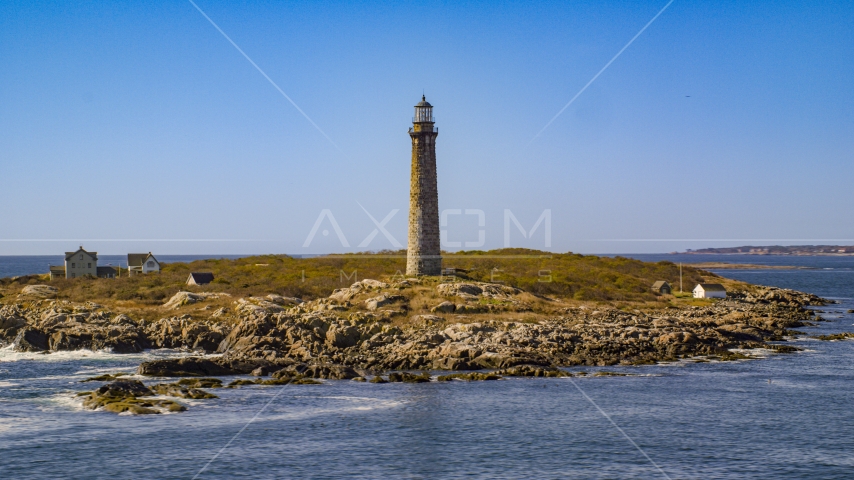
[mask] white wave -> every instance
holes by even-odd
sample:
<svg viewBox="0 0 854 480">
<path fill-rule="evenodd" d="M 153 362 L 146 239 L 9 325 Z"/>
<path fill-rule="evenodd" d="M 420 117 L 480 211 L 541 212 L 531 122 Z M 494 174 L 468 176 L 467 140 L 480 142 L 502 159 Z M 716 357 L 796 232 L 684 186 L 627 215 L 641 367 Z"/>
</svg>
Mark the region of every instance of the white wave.
<svg viewBox="0 0 854 480">
<path fill-rule="evenodd" d="M 12 362 L 24 360 L 47 362 L 64 362 L 72 360 L 92 359 L 97 360 L 114 360 L 119 359 L 141 361 L 156 359 L 175 358 L 186 356 L 198 356 L 197 352 L 175 349 L 154 349 L 136 353 L 114 353 L 111 349 L 97 350 L 85 350 L 87 349 L 49 352 L 21 352 L 14 350 L 14 346 L 0 347 L 0 362 Z M 206 358 L 215 358 L 221 356 L 221 354 L 202 355 Z"/>
<path fill-rule="evenodd" d="M 25 360 L 51 362 L 61 362 L 86 358 L 110 358 L 115 355 L 112 351 L 104 350 L 97 351 L 87 350 L 61 351 L 48 353 L 44 352 L 21 352 L 14 350 L 13 345 L 0 349 L 0 362 L 11 362 Z"/>
<path fill-rule="evenodd" d="M 774 350 L 762 348 L 743 349 L 741 348 L 734 348 L 729 350 L 730 352 L 737 353 L 751 357 L 750 359 L 757 359 L 766 358 L 771 355 L 775 353 Z M 748 359 L 740 359 L 735 361 L 744 360 L 750 360 Z"/>
<path fill-rule="evenodd" d="M 338 415 L 348 413 L 356 413 L 397 408 L 405 402 L 386 400 L 378 400 L 372 404 L 357 405 L 346 407 L 333 407 L 325 408 L 319 407 L 313 408 L 299 407 L 287 412 L 277 413 L 264 416 L 264 420 L 268 421 L 273 420 L 305 420 L 313 417 L 324 416 L 332 414 Z"/>
<path fill-rule="evenodd" d="M 96 376 L 102 374 L 125 373 L 130 374 L 136 371 L 136 367 L 131 366 L 129 367 L 119 367 L 83 366 L 82 368 L 74 373 L 75 375 L 88 376 Z"/>
<path fill-rule="evenodd" d="M 327 399 L 346 400 L 356 402 L 371 402 L 378 401 L 378 399 L 370 397 L 362 397 L 341 395 L 339 396 L 317 396 L 299 395 L 295 395 L 290 398 L 300 398 L 323 399 Z"/>
<path fill-rule="evenodd" d="M 45 404 L 41 409 L 44 410 L 53 410 L 57 409 L 75 411 L 81 411 L 85 410 L 83 406 L 83 397 L 71 392 L 62 392 L 44 398 Z"/>
</svg>

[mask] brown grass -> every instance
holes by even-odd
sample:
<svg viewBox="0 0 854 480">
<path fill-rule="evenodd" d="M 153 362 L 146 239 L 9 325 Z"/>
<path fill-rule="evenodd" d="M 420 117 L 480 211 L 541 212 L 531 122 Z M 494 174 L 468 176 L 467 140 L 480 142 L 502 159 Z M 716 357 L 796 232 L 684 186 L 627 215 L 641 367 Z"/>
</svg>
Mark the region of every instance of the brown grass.
<svg viewBox="0 0 854 480">
<path fill-rule="evenodd" d="M 162 314 L 158 307 L 180 290 L 224 292 L 233 297 L 206 302 L 216 308 L 228 306 L 239 297 L 262 296 L 271 293 L 308 300 L 328 296 L 334 289 L 348 286 L 355 281 L 370 278 L 391 282 L 403 279 L 405 268 L 405 251 L 298 259 L 282 255 L 266 255 L 235 259 L 215 259 L 181 263 L 164 264 L 161 274 L 141 275 L 111 279 L 78 278 L 53 280 L 50 284 L 59 288 L 58 298 L 79 302 L 92 301 L 139 318 L 152 318 Z M 586 302 L 606 303 L 627 308 L 659 308 L 672 302 L 695 304 L 691 300 L 656 296 L 649 288 L 655 280 L 665 280 L 678 289 L 679 267 L 671 262 L 648 263 L 622 257 L 610 258 L 567 253 L 562 254 L 520 249 L 504 249 L 485 252 L 465 252 L 444 255 L 444 266 L 465 270 L 456 277 L 426 279 L 424 284 L 404 293 L 410 297 L 411 313 L 424 313 L 443 300 L 435 290 L 435 285 L 444 281 L 467 281 L 499 282 L 525 290 L 524 301 L 543 311 L 556 308 L 557 303 L 545 299 L 559 300 L 561 307 Z M 29 276 L 16 279 L 0 279 L 0 292 L 5 302 L 14 299 L 24 284 L 48 283 L 45 276 Z M 682 278 L 687 291 L 704 279 L 727 284 L 732 288 L 738 284 L 685 265 Z M 190 272 L 213 272 L 215 281 L 207 286 L 187 286 L 185 282 Z M 176 314 L 197 312 L 199 306 L 181 308 Z"/>
</svg>

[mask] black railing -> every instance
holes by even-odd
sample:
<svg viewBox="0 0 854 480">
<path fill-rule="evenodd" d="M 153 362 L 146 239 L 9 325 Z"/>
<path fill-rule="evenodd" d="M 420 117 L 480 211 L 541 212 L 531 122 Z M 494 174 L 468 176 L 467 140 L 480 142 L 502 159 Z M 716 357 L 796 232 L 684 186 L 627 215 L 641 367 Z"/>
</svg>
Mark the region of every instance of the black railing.
<svg viewBox="0 0 854 480">
<path fill-rule="evenodd" d="M 431 131 L 434 133 L 438 133 L 438 127 L 433 126 L 433 127 L 429 129 L 429 130 L 423 127 L 418 131 L 420 132 L 426 132 Z M 414 131 L 413 128 L 410 127 L 409 129 L 409 133 L 411 133 Z"/>
</svg>

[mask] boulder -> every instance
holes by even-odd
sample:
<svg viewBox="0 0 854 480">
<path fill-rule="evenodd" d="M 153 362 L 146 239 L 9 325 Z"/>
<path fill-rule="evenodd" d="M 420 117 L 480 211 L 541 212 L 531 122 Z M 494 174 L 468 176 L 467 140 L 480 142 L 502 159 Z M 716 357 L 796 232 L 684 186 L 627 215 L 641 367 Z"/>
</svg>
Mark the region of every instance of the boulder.
<svg viewBox="0 0 854 480">
<path fill-rule="evenodd" d="M 267 300 L 273 303 L 280 305 L 298 305 L 304 303 L 301 299 L 293 297 L 285 297 L 278 295 L 274 294 L 270 294 L 266 296 Z"/>
<path fill-rule="evenodd" d="M 42 315 L 42 320 L 38 325 L 41 329 L 48 330 L 53 328 L 66 322 L 69 318 L 69 316 L 63 313 L 57 312 L 53 310 L 49 310 Z"/>
<path fill-rule="evenodd" d="M 474 372 L 465 374 L 460 373 L 447 375 L 438 376 L 436 381 L 443 382 L 447 382 L 455 380 L 470 381 L 484 381 L 499 380 L 503 377 L 494 374 Z"/>
<path fill-rule="evenodd" d="M 235 368 L 231 365 L 227 365 L 207 359 L 196 357 L 184 357 L 186 358 L 148 361 L 140 364 L 137 374 L 148 376 L 215 376 L 241 374 L 251 372 L 256 366 L 249 366 L 242 368 Z"/>
<path fill-rule="evenodd" d="M 440 294 L 447 296 L 471 297 L 475 297 L 483 293 L 483 289 L 477 285 L 468 283 L 444 283 L 437 286 L 437 289 Z"/>
<path fill-rule="evenodd" d="M 275 367 L 271 366 L 264 365 L 257 368 L 250 372 L 250 375 L 258 377 L 262 377 L 270 375 L 274 371 Z"/>
<path fill-rule="evenodd" d="M 388 381 L 394 383 L 394 382 L 411 383 L 423 383 L 430 382 L 431 375 L 427 372 L 424 372 L 419 375 L 415 375 L 407 372 L 394 372 L 388 375 Z"/>
<path fill-rule="evenodd" d="M 437 349 L 437 355 L 441 357 L 468 359 L 474 358 L 480 354 L 480 350 L 476 347 L 471 345 L 459 343 L 449 343 L 451 344 L 446 344 Z"/>
<path fill-rule="evenodd" d="M 483 296 L 490 297 L 506 297 L 522 293 L 522 290 L 517 288 L 499 284 L 482 284 L 481 286 L 483 290 Z"/>
<path fill-rule="evenodd" d="M 467 359 L 448 357 L 443 357 L 432 360 L 432 368 L 438 370 L 452 370 L 456 371 L 465 370 L 477 370 L 482 368 L 481 366 L 471 363 Z"/>
<path fill-rule="evenodd" d="M 273 322 L 266 316 L 247 319 L 239 323 L 220 343 L 217 348 L 217 352 L 224 353 L 233 349 L 237 343 L 244 339 L 255 337 L 262 337 L 267 335 L 274 327 Z"/>
<path fill-rule="evenodd" d="M 183 378 L 173 384 L 188 388 L 222 388 L 222 381 L 217 378 Z"/>
<path fill-rule="evenodd" d="M 0 315 L 0 330 L 16 331 L 20 328 L 26 325 L 27 321 L 25 319 L 15 315 L 5 317 Z"/>
<path fill-rule="evenodd" d="M 456 310 L 456 306 L 453 302 L 445 301 L 434 307 L 430 311 L 434 313 L 452 313 Z"/>
<path fill-rule="evenodd" d="M 374 311 L 384 306 L 397 302 L 406 300 L 406 298 L 400 295 L 392 295 L 382 294 L 382 295 L 369 299 L 365 301 L 366 308 L 370 311 Z"/>
<path fill-rule="evenodd" d="M 217 351 L 218 347 L 222 342 L 225 337 L 222 333 L 215 331 L 207 331 L 198 334 L 193 341 L 191 347 L 194 350 L 201 350 L 207 353 L 212 353 Z"/>
<path fill-rule="evenodd" d="M 52 286 L 46 285 L 28 285 L 23 288 L 21 292 L 22 295 L 44 298 L 52 298 L 57 294 L 58 290 L 57 288 Z"/>
<path fill-rule="evenodd" d="M 177 383 L 173 384 L 156 384 L 151 389 L 153 392 L 159 395 L 166 395 L 180 398 L 203 399 L 217 398 L 217 396 L 200 389 L 181 385 Z"/>
<path fill-rule="evenodd" d="M 95 391 L 88 394 L 83 402 L 84 407 L 91 409 L 103 408 L 108 411 L 116 413 L 149 414 L 161 414 L 161 409 L 173 412 L 186 411 L 185 407 L 170 400 L 158 400 L 138 397 L 150 397 L 154 395 L 153 391 L 137 380 L 120 380 L 102 386 Z"/>
<path fill-rule="evenodd" d="M 263 316 L 268 313 L 272 314 L 282 312 L 285 310 L 282 306 L 276 303 L 259 298 L 254 297 L 250 297 L 247 299 L 242 298 L 237 301 L 236 311 L 248 315 Z"/>
<path fill-rule="evenodd" d="M 228 297 L 230 295 L 226 293 L 210 292 L 204 292 L 196 293 L 184 291 L 179 291 L 164 304 L 163 307 L 169 309 L 176 309 L 182 306 L 192 304 L 212 298 Z"/>
<path fill-rule="evenodd" d="M 388 288 L 389 284 L 379 281 L 371 279 L 365 279 L 355 283 L 351 288 L 359 284 L 362 288 L 375 289 L 381 289 Z"/>
<path fill-rule="evenodd" d="M 343 303 L 347 302 L 357 294 L 359 290 L 352 290 L 349 288 L 344 288 L 342 289 L 335 289 L 332 293 L 328 298 L 331 300 Z"/>
<path fill-rule="evenodd" d="M 155 394 L 139 380 L 118 380 L 111 383 L 106 384 L 98 388 L 95 393 L 102 396 L 131 396 L 135 397 L 144 396 L 150 396 Z"/>
<path fill-rule="evenodd" d="M 274 378 L 279 379 L 301 376 L 308 378 L 341 380 L 347 380 L 357 378 L 361 376 L 356 370 L 351 367 L 343 365 L 333 364 L 307 365 L 301 363 L 288 366 L 271 374 Z"/>
<path fill-rule="evenodd" d="M 569 377 L 573 375 L 566 371 L 551 367 L 544 367 L 532 365 L 519 365 L 513 367 L 493 372 L 498 375 L 509 376 L 534 377 Z"/>
<path fill-rule="evenodd" d="M 357 295 L 371 290 L 389 288 L 388 284 L 376 280 L 366 279 L 361 281 L 356 282 L 347 288 L 339 289 L 334 290 L 328 299 L 341 303 L 345 303 Z"/>
<path fill-rule="evenodd" d="M 31 327 L 27 327 L 19 331 L 14 342 L 15 350 L 19 351 L 28 352 L 45 351 L 49 349 L 49 339 L 47 334 L 40 330 Z"/>
<path fill-rule="evenodd" d="M 332 325 L 326 333 L 326 344 L 340 348 L 346 348 L 355 346 L 361 337 L 357 328 L 350 326 L 346 326 Z"/>
<path fill-rule="evenodd" d="M 473 363 L 483 368 L 492 369 L 502 368 L 512 366 L 513 361 L 512 357 L 492 352 L 485 352 L 473 359 Z"/>
<path fill-rule="evenodd" d="M 92 349 L 92 335 L 87 334 L 81 335 L 70 335 L 65 331 L 59 331 L 52 334 L 49 339 L 49 349 L 52 351 L 61 351 L 87 349 Z"/>
<path fill-rule="evenodd" d="M 114 325 L 136 325 L 136 323 L 133 319 L 128 316 L 124 314 L 120 314 L 113 317 L 109 322 Z"/>
</svg>

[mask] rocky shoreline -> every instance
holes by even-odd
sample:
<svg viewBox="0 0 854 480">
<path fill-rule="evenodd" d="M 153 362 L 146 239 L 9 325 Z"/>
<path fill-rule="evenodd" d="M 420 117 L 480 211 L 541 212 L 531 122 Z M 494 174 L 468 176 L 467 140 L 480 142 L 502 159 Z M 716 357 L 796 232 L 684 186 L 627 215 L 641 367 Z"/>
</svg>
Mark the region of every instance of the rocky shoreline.
<svg viewBox="0 0 854 480">
<path fill-rule="evenodd" d="M 570 376 L 562 367 L 654 364 L 686 358 L 728 360 L 751 358 L 732 350 L 761 348 L 783 353 L 798 350 L 781 342 L 800 333 L 790 329 L 812 325 L 821 319 L 808 307 L 829 303 L 815 295 L 769 287 L 755 287 L 742 291 L 731 291 L 727 299 L 693 306 L 646 309 L 595 304 L 571 305 L 559 300 L 537 297 L 506 285 L 472 282 L 442 283 L 432 278 L 390 284 L 366 279 L 310 302 L 273 295 L 232 300 L 229 307 L 214 308 L 206 303 L 225 295 L 179 292 L 160 308 L 160 312 L 192 311 L 151 321 L 138 320 L 93 303 L 74 303 L 51 299 L 56 289 L 45 285 L 26 286 L 14 301 L 0 306 L 0 340 L 17 351 L 42 352 L 85 349 L 128 353 L 157 348 L 186 349 L 200 355 L 141 363 L 137 374 L 148 377 L 212 377 L 251 374 L 258 380 L 238 380 L 227 386 L 234 388 L 247 384 L 279 385 L 316 383 L 315 378 L 381 382 L 430 382 L 430 371 L 458 371 L 440 376 L 439 380 L 493 380 L 505 376 Z M 208 378 L 148 386 L 138 382 L 108 376 L 92 380 L 114 380 L 85 395 L 84 406 L 118 412 L 153 413 L 182 411 L 183 406 L 172 401 L 149 398 L 156 395 L 184 398 L 216 398 L 199 387 L 221 388 L 221 380 Z M 433 302 L 427 313 L 412 314 L 420 302 Z"/>
</svg>

